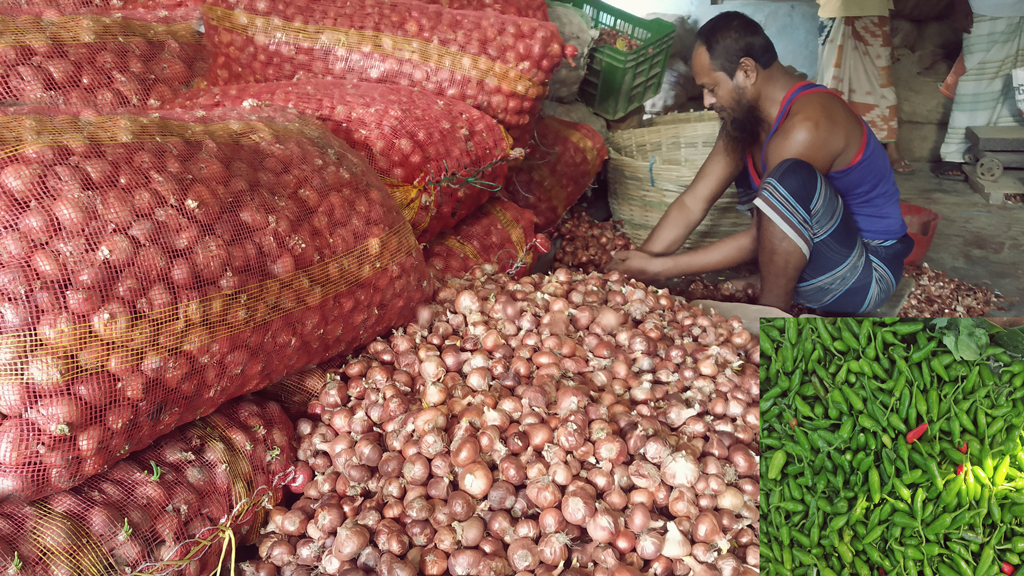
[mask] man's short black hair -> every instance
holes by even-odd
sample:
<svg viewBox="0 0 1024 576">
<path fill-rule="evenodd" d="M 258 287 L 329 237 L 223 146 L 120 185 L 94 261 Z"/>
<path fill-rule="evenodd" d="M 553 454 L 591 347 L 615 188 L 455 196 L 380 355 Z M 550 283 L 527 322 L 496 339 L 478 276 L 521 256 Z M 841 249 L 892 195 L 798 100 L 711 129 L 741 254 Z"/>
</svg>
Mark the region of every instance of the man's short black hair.
<svg viewBox="0 0 1024 576">
<path fill-rule="evenodd" d="M 733 77 L 737 71 L 741 59 L 748 56 L 763 69 L 767 69 L 778 60 L 777 52 L 772 42 L 758 23 L 745 14 L 735 11 L 725 11 L 707 21 L 697 32 L 697 42 L 708 51 L 712 65 L 719 71 Z"/>
</svg>

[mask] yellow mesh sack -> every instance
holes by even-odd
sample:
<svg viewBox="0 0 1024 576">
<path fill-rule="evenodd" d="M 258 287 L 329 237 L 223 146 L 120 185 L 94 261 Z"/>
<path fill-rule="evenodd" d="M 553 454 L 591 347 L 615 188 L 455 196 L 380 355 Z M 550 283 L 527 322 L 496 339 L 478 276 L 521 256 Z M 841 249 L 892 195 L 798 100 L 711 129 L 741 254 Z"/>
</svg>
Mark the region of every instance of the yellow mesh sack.
<svg viewBox="0 0 1024 576">
<path fill-rule="evenodd" d="M 444 233 L 426 247 L 424 252 L 428 268 L 437 280 L 464 276 L 474 266 L 484 264 L 496 264 L 498 271 L 520 277 L 528 273 L 532 264 L 536 245 L 534 233 L 534 215 L 530 211 L 504 200 L 492 199 L 452 230 Z"/>
<path fill-rule="evenodd" d="M 295 429 L 278 404 L 262 399 L 247 397 L 234 400 L 216 412 L 160 437 L 150 448 L 134 454 L 70 490 L 59 492 L 31 502 L 16 497 L 0 502 L 0 570 L 21 576 L 70 576 L 130 574 L 139 576 L 210 575 L 226 560 L 231 561 L 235 546 L 255 542 L 267 516 L 267 509 L 282 500 L 282 488 L 293 479 L 295 452 L 290 443 Z"/>
<path fill-rule="evenodd" d="M 463 103 L 411 88 L 341 80 L 311 80 L 307 81 L 227 86 L 185 91 L 166 106 L 173 108 L 208 108 L 243 105 L 255 108 L 269 104 L 290 106 L 323 121 L 330 131 L 364 156 L 386 185 L 422 243 L 430 241 L 441 231 L 449 229 L 491 197 L 505 182 L 510 139 L 499 124 L 485 114 Z"/>
<path fill-rule="evenodd" d="M 418 303 L 428 296 L 428 276 L 419 246 L 394 201 L 366 163 L 315 120 L 284 109 L 183 111 L 103 116 L 95 110 L 22 108 L 0 111 L 0 414 L 0 498 L 16 493 L 29 499 L 69 488 L 177 426 L 213 411 L 223 402 L 350 351 L 409 319 Z M 66 458 L 53 459 L 54 452 L 35 446 L 77 444 Z"/>
<path fill-rule="evenodd" d="M 96 106 L 112 109 L 157 105 L 196 82 L 206 73 L 207 60 L 197 28 L 198 8 L 188 8 L 156 12 L 145 11 L 101 12 L 97 10 L 0 7 L 0 100 L 8 104 L 33 104 L 59 106 Z"/>
<path fill-rule="evenodd" d="M 319 78 L 343 78 L 383 84 L 407 86 L 462 101 L 490 115 L 506 127 L 526 125 L 537 115 L 553 70 L 561 62 L 562 42 L 555 24 L 485 12 L 457 10 L 405 0 L 330 0 L 278 0 L 271 2 L 255 0 L 217 0 L 202 7 L 206 36 L 211 52 L 211 64 L 207 79 L 210 86 Z"/>
</svg>

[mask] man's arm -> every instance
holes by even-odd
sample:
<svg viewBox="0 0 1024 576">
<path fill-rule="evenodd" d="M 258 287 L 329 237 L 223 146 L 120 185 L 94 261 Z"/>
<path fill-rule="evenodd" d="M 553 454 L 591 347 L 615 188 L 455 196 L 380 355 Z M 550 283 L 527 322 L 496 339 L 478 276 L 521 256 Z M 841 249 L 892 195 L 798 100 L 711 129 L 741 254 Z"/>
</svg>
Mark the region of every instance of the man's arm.
<svg viewBox="0 0 1024 576">
<path fill-rule="evenodd" d="M 739 155 L 729 151 L 720 135 L 709 155 L 686 190 L 673 201 L 642 245 L 639 250 L 649 255 L 658 256 L 674 254 L 703 220 L 712 206 L 735 180 L 743 166 L 742 159 Z"/>
<path fill-rule="evenodd" d="M 717 241 L 710 245 L 681 253 L 657 258 L 656 280 L 664 280 L 684 276 L 701 274 L 716 270 L 731 268 L 754 260 L 758 252 L 758 237 L 755 218 L 750 227 L 742 231 Z"/>
</svg>

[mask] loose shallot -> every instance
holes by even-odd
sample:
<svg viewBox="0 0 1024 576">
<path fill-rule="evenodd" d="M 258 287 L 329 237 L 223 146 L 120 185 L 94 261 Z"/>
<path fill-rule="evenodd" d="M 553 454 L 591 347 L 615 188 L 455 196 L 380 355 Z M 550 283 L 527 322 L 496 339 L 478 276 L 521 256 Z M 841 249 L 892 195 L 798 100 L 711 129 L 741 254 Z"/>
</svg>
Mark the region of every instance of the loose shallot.
<svg viewBox="0 0 1024 576">
<path fill-rule="evenodd" d="M 316 471 L 309 484 L 292 488 L 306 495 L 287 512 L 282 508 L 263 537 L 261 569 L 284 575 L 317 549 L 323 554 L 316 568 L 329 575 L 366 573 L 471 576 L 590 574 L 598 575 L 733 576 L 754 571 L 759 560 L 758 475 L 758 340 L 737 319 L 707 314 L 665 293 L 612 273 L 602 276 L 561 268 L 551 274 L 516 278 L 475 269 L 465 279 L 449 279 L 417 313 L 416 321 L 375 342 L 330 373 L 333 379 L 296 424 L 301 468 Z M 295 535 L 291 516 L 308 506 L 316 510 L 304 533 Z M 276 572 L 282 558 L 280 539 L 295 547 L 294 558 Z"/>
</svg>

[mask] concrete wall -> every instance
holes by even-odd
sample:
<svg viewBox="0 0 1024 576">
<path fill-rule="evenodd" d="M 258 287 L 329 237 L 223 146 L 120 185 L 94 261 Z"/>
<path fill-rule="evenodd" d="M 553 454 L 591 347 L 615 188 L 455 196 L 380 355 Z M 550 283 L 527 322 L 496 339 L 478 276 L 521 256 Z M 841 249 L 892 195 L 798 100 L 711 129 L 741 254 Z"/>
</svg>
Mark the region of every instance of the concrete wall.
<svg viewBox="0 0 1024 576">
<path fill-rule="evenodd" d="M 683 15 L 698 27 L 716 14 L 728 10 L 736 10 L 747 14 L 761 24 L 776 46 L 780 59 L 784 64 L 791 65 L 812 78 L 816 76 L 817 58 L 817 3 L 813 0 L 724 0 L 713 5 L 711 0 L 604 0 L 610 4 L 636 15 L 645 16 L 657 13 L 667 20 L 673 20 L 668 15 Z"/>
</svg>

